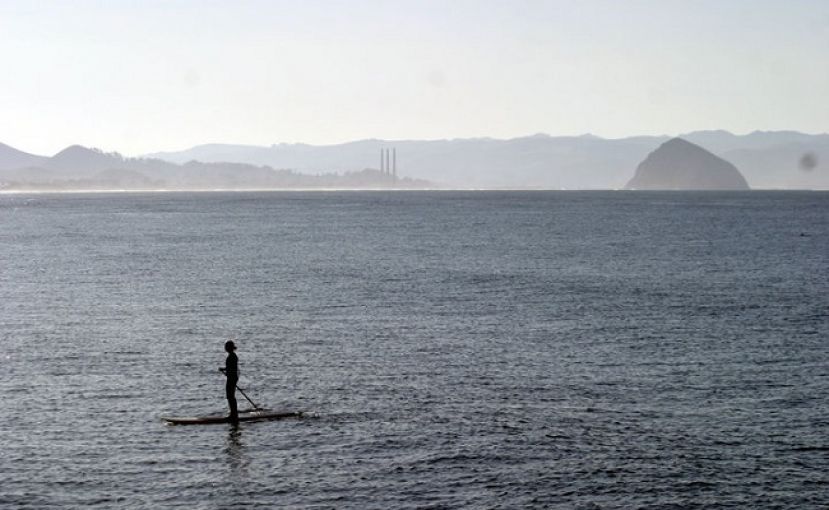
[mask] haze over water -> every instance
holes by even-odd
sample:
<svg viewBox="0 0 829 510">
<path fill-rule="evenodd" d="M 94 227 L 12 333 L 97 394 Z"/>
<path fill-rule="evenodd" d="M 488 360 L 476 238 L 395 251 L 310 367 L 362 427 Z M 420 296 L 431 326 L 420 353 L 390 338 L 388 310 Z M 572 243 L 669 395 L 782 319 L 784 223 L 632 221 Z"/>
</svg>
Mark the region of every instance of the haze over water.
<svg viewBox="0 0 829 510">
<path fill-rule="evenodd" d="M 828 505 L 827 469 L 829 290 L 829 194 L 801 192 L 701 193 L 528 192 L 338 192 L 330 193 L 272 193 L 0 195 L 0 388 L 7 418 L 0 423 L 0 506 L 11 508 L 87 507 L 202 508 L 298 507 L 303 508 L 818 508 Z M 258 404 L 309 411 L 305 419 L 228 426 L 168 427 L 159 416 L 223 411 L 222 345 L 229 337 L 237 340 L 243 386 Z"/>
</svg>

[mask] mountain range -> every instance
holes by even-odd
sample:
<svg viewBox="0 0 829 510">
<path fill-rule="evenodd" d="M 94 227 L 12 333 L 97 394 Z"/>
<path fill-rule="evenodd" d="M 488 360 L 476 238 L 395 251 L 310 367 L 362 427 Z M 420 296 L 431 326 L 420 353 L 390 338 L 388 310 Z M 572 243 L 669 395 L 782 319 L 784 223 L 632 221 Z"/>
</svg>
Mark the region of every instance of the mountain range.
<svg viewBox="0 0 829 510">
<path fill-rule="evenodd" d="M 126 158 L 117 153 L 109 153 L 76 145 L 71 146 L 50 157 L 32 155 L 0 143 L 0 190 L 135 190 L 266 189 L 342 188 L 346 189 L 399 188 L 426 188 L 432 185 L 426 181 L 408 178 L 399 179 L 392 175 L 368 168 L 341 173 L 303 174 L 290 169 L 280 169 L 237 162 L 207 162 L 191 161 L 179 164 L 155 158 Z"/>
<path fill-rule="evenodd" d="M 553 189 L 621 189 L 633 176 L 638 165 L 654 150 L 672 137 L 664 136 L 640 136 L 607 140 L 591 135 L 560 137 L 539 134 L 506 140 L 487 138 L 440 140 L 363 140 L 334 145 L 278 144 L 267 146 L 216 144 L 201 145 L 177 152 L 160 152 L 132 158 L 77 146 L 70 147 L 51 157 L 27 154 L 0 143 L 0 186 L 53 183 L 65 187 L 103 187 L 126 183 L 128 189 L 158 187 L 176 189 L 204 188 L 360 187 L 530 188 Z M 806 134 L 792 131 L 756 132 L 739 136 L 725 131 L 698 131 L 680 135 L 682 139 L 700 146 L 737 167 L 752 189 L 829 189 L 829 134 Z M 395 181 L 379 171 L 381 149 L 395 148 L 398 174 L 404 179 Z"/>
<path fill-rule="evenodd" d="M 638 165 L 647 155 L 672 137 L 666 136 L 642 136 L 614 139 L 593 136 L 559 137 L 539 135 L 503 140 L 486 138 L 421 141 L 401 141 L 365 140 L 335 145 L 279 144 L 267 146 L 216 144 L 201 145 L 178 152 L 159 152 L 148 156 L 173 162 L 200 161 L 232 161 L 294 169 L 300 172 L 340 171 L 378 165 L 380 148 L 396 147 L 399 171 L 403 175 L 425 179 L 447 187 L 480 188 L 618 189 L 631 179 Z M 735 165 L 745 177 L 752 189 L 829 189 L 829 134 L 812 135 L 792 131 L 758 132 L 742 135 L 720 131 L 700 131 L 679 135 L 682 139 L 700 146 Z M 802 165 L 803 158 L 816 164 Z"/>
</svg>

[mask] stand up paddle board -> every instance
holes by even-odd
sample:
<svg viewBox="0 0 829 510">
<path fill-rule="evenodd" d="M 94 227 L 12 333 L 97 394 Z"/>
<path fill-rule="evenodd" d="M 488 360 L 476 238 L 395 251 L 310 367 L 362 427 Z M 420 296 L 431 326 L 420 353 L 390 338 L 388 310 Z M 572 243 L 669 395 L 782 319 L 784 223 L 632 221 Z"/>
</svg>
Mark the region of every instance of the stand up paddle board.
<svg viewBox="0 0 829 510">
<path fill-rule="evenodd" d="M 273 420 L 289 418 L 297 418 L 302 417 L 303 411 L 279 411 L 259 409 L 250 411 L 239 411 L 238 422 Z M 226 415 L 206 415 L 208 416 L 185 417 L 160 417 L 165 423 L 172 425 L 202 425 L 211 424 L 230 423 L 230 418 Z"/>
</svg>

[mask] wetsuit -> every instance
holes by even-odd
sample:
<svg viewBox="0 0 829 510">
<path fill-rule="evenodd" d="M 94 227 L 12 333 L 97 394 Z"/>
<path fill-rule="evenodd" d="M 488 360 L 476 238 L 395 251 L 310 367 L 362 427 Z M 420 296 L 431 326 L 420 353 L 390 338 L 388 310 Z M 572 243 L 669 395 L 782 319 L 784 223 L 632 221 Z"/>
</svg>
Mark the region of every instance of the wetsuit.
<svg viewBox="0 0 829 510">
<path fill-rule="evenodd" d="M 226 387 L 226 395 L 230 410 L 230 421 L 238 421 L 238 415 L 237 402 L 235 397 L 236 385 L 238 381 L 238 359 L 235 352 L 230 352 L 226 358 L 225 373 L 227 378 Z"/>
</svg>

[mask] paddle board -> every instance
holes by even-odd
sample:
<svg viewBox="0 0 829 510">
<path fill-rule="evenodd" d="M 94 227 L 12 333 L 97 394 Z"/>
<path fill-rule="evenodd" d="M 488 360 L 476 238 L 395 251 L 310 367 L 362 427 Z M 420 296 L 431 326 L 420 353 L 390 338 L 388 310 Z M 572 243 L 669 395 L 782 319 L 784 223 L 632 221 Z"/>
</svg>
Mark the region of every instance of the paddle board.
<svg viewBox="0 0 829 510">
<path fill-rule="evenodd" d="M 239 412 L 239 422 L 271 420 L 275 420 L 300 417 L 304 414 L 300 411 L 287 411 L 283 410 L 279 411 L 269 410 L 253 410 L 255 411 Z M 211 424 L 230 423 L 228 415 L 208 415 L 206 416 L 184 417 L 161 417 L 162 420 L 171 425 L 200 425 Z"/>
</svg>

